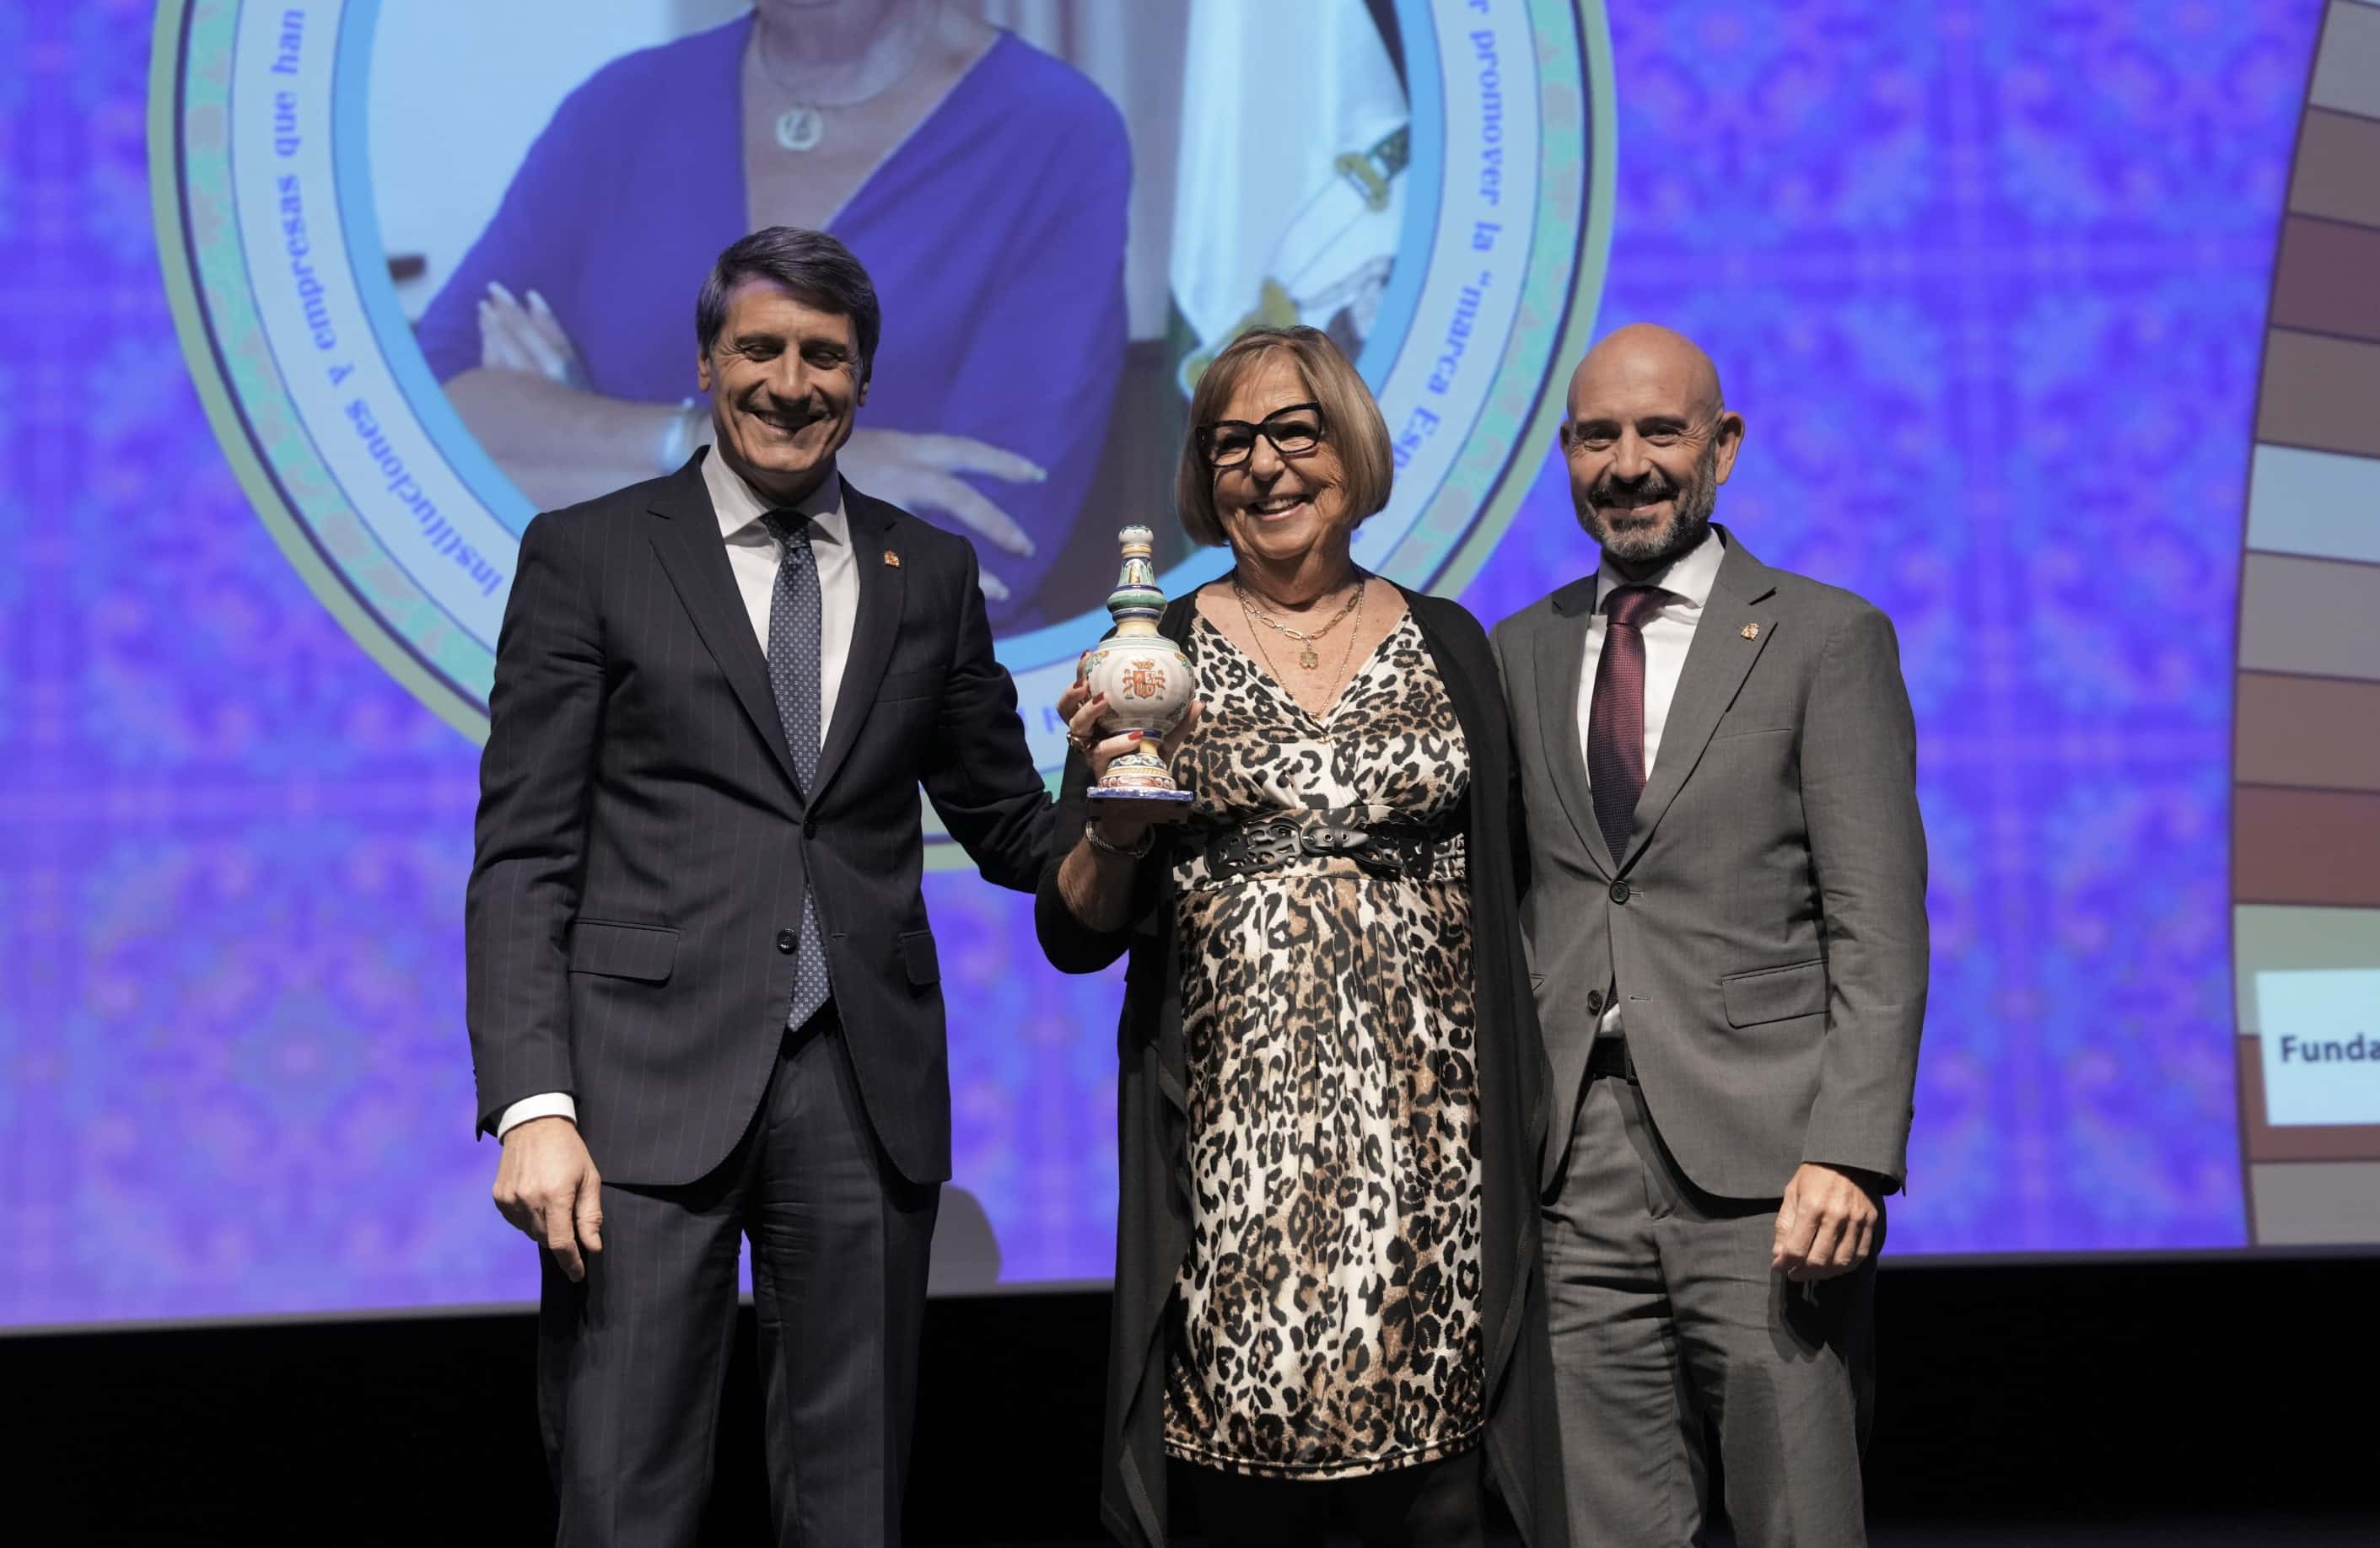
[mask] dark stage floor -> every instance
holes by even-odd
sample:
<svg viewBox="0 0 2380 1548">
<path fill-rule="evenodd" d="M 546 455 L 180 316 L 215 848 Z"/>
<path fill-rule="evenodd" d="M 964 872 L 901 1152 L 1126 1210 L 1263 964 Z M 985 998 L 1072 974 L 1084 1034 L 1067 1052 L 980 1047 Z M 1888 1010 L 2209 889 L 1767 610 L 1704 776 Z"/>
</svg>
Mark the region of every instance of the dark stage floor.
<svg viewBox="0 0 2380 1548">
<path fill-rule="evenodd" d="M 1871 1530 L 1870 1548 L 2368 1548 L 2380 1540 L 2380 1511 L 2360 1515 L 2225 1515 L 2202 1518 L 2157 1518 L 2058 1525 L 2014 1522 L 1951 1524 L 1904 1523 L 1877 1525 Z M 1113 1548 L 1104 1538 L 1071 1540 L 1044 1548 Z M 1009 1545 L 949 1543 L 917 1548 L 1005 1548 Z M 1708 1548 L 1732 1548 L 1732 1536 L 1716 1536 Z M 1184 1548 L 1221 1548 L 1194 1538 Z M 1494 1539 L 1490 1548 L 1503 1548 L 1517 1539 Z"/>
<path fill-rule="evenodd" d="M 1866 1467 L 1873 1542 L 1879 1548 L 2224 1548 L 2380 1544 L 2380 1478 L 2372 1444 L 2380 1367 L 2380 1259 L 2216 1259 L 1888 1266 L 1878 1290 L 1879 1405 Z M 552 1533 L 533 1405 L 533 1322 L 525 1311 L 496 1313 L 0 1336 L 0 1488 L 8 1503 L 6 1542 L 32 1544 L 536 1543 Z M 911 1512 L 912 1542 L 948 1548 L 1097 1543 L 1097 1439 L 1106 1322 L 1104 1295 L 1051 1293 L 937 1300 L 929 1313 Z M 709 1543 L 764 1542 L 764 1498 L 748 1312 L 721 1437 Z"/>
<path fill-rule="evenodd" d="M 2161 1517 L 2083 1524 L 1992 1523 L 1983 1524 L 1912 1524 L 1880 1527 L 1871 1533 L 1871 1548 L 2369 1548 L 2380 1540 L 2380 1510 L 2356 1515 L 2216 1515 L 2196 1518 Z"/>
</svg>

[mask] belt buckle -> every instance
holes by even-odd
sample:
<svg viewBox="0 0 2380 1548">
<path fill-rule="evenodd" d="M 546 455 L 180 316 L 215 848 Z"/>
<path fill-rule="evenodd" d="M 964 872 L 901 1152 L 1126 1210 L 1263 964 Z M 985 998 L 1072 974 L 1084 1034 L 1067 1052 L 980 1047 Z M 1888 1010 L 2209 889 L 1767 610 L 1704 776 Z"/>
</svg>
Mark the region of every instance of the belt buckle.
<svg viewBox="0 0 2380 1548">
<path fill-rule="evenodd" d="M 1360 860 L 1371 842 L 1371 835 L 1362 828 L 1342 824 L 1331 823 L 1302 829 L 1297 832 L 1297 843 L 1306 853 L 1323 857 L 1345 856 Z"/>
<path fill-rule="evenodd" d="M 1349 859 L 1368 875 L 1392 878 L 1409 874 L 1409 861 L 1382 836 L 1357 826 L 1335 823 L 1305 830 L 1300 837 L 1301 846 L 1311 855 Z"/>
<path fill-rule="evenodd" d="M 1294 857 L 1298 848 L 1298 832 L 1293 825 L 1277 821 L 1265 821 L 1247 825 L 1242 829 L 1248 868 L 1276 868 Z"/>
</svg>

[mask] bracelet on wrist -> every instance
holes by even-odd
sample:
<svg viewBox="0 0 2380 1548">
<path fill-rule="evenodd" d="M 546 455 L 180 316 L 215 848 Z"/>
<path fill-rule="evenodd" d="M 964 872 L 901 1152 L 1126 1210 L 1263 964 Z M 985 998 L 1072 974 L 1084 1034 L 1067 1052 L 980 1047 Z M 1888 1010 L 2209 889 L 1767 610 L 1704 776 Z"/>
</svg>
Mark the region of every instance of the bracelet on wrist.
<svg viewBox="0 0 2380 1548">
<path fill-rule="evenodd" d="M 1095 852 L 1121 858 L 1137 860 L 1148 856 L 1153 845 L 1156 830 L 1152 828 L 1144 828 L 1136 844 L 1130 846 L 1117 844 L 1101 836 L 1095 820 L 1085 825 L 1084 839 Z"/>
</svg>

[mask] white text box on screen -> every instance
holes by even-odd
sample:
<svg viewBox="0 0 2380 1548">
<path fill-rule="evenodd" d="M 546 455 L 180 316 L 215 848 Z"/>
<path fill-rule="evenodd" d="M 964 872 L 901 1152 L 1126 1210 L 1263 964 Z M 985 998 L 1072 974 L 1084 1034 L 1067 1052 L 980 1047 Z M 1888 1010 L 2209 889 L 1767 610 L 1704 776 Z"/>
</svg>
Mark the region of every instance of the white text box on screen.
<svg viewBox="0 0 2380 1548">
<path fill-rule="evenodd" d="M 2256 975 L 2267 1123 L 2276 1127 L 2309 1125 L 2380 1125 L 2380 969 L 2267 972 Z"/>
</svg>

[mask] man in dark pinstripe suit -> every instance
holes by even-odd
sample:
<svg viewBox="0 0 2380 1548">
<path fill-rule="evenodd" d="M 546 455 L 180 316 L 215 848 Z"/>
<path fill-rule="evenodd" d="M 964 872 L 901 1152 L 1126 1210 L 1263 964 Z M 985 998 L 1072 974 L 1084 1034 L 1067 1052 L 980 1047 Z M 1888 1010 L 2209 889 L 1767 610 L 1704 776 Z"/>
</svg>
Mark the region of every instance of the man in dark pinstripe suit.
<svg viewBox="0 0 2380 1548">
<path fill-rule="evenodd" d="M 669 475 L 529 524 L 500 639 L 467 913 L 469 1018 L 481 1127 L 502 1137 L 498 1207 L 543 1246 L 540 1409 L 566 1543 L 689 1543 L 708 1490 L 742 1237 L 752 1240 L 777 1541 L 839 1547 L 898 1542 L 929 1241 L 951 1149 L 944 1023 L 936 948 L 922 905 L 919 787 L 990 881 L 1029 891 L 1047 851 L 1050 804 L 1027 752 L 1012 682 L 995 659 L 972 548 L 844 483 L 834 463 L 866 393 L 880 319 L 868 277 L 840 242 L 820 233 L 770 227 L 724 252 L 698 301 L 698 370 L 715 442 Z"/>
</svg>

